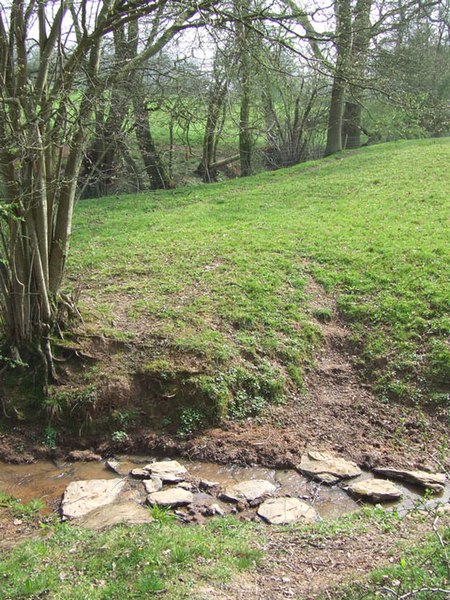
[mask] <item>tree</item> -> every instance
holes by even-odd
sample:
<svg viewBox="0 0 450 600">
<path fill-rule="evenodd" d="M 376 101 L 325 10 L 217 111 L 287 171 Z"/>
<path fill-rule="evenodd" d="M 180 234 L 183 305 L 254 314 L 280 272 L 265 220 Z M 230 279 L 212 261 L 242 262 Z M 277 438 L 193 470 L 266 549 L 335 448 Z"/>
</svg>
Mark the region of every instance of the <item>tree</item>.
<svg viewBox="0 0 450 600">
<path fill-rule="evenodd" d="M 217 169 L 213 166 L 216 162 L 217 158 L 217 149 L 220 136 L 224 121 L 226 105 L 226 99 L 230 83 L 229 76 L 225 68 L 223 52 L 216 49 L 214 60 L 212 76 L 208 93 L 206 121 L 202 147 L 202 159 L 197 169 L 197 173 L 201 176 L 204 182 L 212 182 L 216 181 L 217 175 Z M 225 52 L 225 57 L 230 59 L 229 54 Z"/>
<path fill-rule="evenodd" d="M 252 71 L 251 48 L 253 33 L 246 23 L 250 9 L 250 4 L 249 0 L 236 0 L 235 5 L 235 11 L 238 18 L 235 24 L 236 46 L 239 59 L 240 104 L 239 121 L 239 150 L 240 158 L 241 176 L 249 176 L 252 172 L 252 153 L 253 141 L 251 131 L 250 118 L 252 83 Z"/>
<path fill-rule="evenodd" d="M 35 364 L 42 374 L 42 383 L 45 388 L 49 377 L 55 378 L 50 337 L 57 320 L 60 292 L 69 246 L 78 179 L 94 113 L 106 100 L 108 87 L 125 78 L 142 62 L 155 55 L 181 31 L 196 24 L 195 17 L 216 3 L 212 2 L 190 2 L 101 0 L 97 3 L 44 0 L 12 0 L 0 7 L 0 173 L 3 185 L 0 207 L 1 231 L 0 274 L 0 310 L 7 348 L 12 359 Z M 135 23 L 143 17 L 156 19 L 152 38 L 112 71 L 103 64 L 104 39 L 128 23 Z"/>
<path fill-rule="evenodd" d="M 261 90 L 265 124 L 266 146 L 264 150 L 264 157 L 267 168 L 273 168 L 288 167 L 311 158 L 311 154 L 314 144 L 314 139 L 318 132 L 321 138 L 323 134 L 324 111 L 320 95 L 321 88 L 325 88 L 323 77 L 302 67 L 286 49 L 274 48 L 266 51 L 267 63 L 259 76 L 259 86 Z"/>
<path fill-rule="evenodd" d="M 358 148 L 361 144 L 361 134 L 362 100 L 364 88 L 364 78 L 367 62 L 369 46 L 372 34 L 370 18 L 370 13 L 372 5 L 372 0 L 357 0 L 354 10 L 352 43 L 349 52 L 349 70 L 348 75 L 349 81 L 348 92 L 344 107 L 342 119 L 342 147 L 347 148 Z"/>
<path fill-rule="evenodd" d="M 438 11 L 430 17 L 418 14 L 400 28 L 401 35 L 394 26 L 391 36 L 380 40 L 377 50 L 369 63 L 373 79 L 377 81 L 377 93 L 372 95 L 372 101 L 375 106 L 382 103 L 384 118 L 389 127 L 388 139 L 395 137 L 440 136 L 450 133 L 450 31 L 447 26 L 450 13 L 448 7 L 446 17 Z M 383 123 L 375 123 L 374 127 L 382 131 Z"/>
<path fill-rule="evenodd" d="M 95 124 L 92 128 L 91 138 L 83 161 L 81 197 L 101 197 L 111 192 L 115 182 L 117 170 L 117 155 L 121 153 L 132 166 L 132 170 L 138 178 L 140 174 L 128 150 L 127 137 L 125 130 L 130 108 L 131 97 L 129 91 L 135 75 L 135 71 L 130 71 L 123 78 L 112 81 L 107 91 L 107 100 L 98 103 L 94 110 Z M 136 21 L 121 25 L 113 31 L 112 41 L 103 48 L 104 60 L 104 69 L 110 61 L 109 69 L 114 70 L 120 68 L 125 61 L 129 60 L 135 56 L 138 39 L 136 32 Z"/>
<path fill-rule="evenodd" d="M 347 84 L 349 59 L 350 55 L 352 34 L 351 9 L 351 0 L 335 0 L 334 6 L 335 10 L 336 26 L 335 44 L 336 48 L 336 64 L 335 64 L 331 94 L 325 155 L 329 155 L 342 150 L 342 127 L 346 88 Z"/>
</svg>

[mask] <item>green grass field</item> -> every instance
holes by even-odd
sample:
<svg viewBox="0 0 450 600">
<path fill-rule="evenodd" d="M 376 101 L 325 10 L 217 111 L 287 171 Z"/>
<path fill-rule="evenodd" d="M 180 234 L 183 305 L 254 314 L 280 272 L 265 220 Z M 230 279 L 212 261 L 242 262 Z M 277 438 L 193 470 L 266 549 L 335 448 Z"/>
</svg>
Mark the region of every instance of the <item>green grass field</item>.
<svg viewBox="0 0 450 600">
<path fill-rule="evenodd" d="M 139 598 L 161 596 L 173 599 L 197 597 L 193 587 L 207 581 L 225 582 L 241 570 L 250 568 L 260 557 L 260 552 L 250 547 L 255 536 L 251 525 L 244 526 L 229 519 L 214 520 L 205 527 L 183 527 L 174 523 L 167 514 L 165 519 L 147 526 L 131 527 L 119 526 L 100 533 L 62 524 L 51 527 L 52 536 L 49 540 L 32 541 L 18 546 L 8 554 L 0 552 L 0 575 L 1 581 L 0 598 L 6 600 L 44 597 L 63 600 L 81 600 Z"/>
<path fill-rule="evenodd" d="M 444 401 L 445 386 L 450 374 L 450 353 L 446 340 L 449 330 L 448 232 L 450 139 L 398 142 L 370 147 L 288 169 L 224 183 L 165 192 L 80 202 L 77 207 L 68 275 L 79 282 L 87 330 L 141 345 L 140 367 L 150 372 L 169 372 L 181 369 L 202 372 L 195 378 L 200 389 L 213 399 L 215 413 L 242 416 L 259 411 L 269 401 L 281 401 L 291 385 L 301 389 L 303 366 L 311 360 L 321 339 L 319 326 L 312 313 L 306 285 L 311 276 L 335 298 L 340 315 L 351 327 L 360 365 L 370 375 L 380 398 L 410 401 Z M 325 298 L 322 312 L 331 310 Z"/>
</svg>

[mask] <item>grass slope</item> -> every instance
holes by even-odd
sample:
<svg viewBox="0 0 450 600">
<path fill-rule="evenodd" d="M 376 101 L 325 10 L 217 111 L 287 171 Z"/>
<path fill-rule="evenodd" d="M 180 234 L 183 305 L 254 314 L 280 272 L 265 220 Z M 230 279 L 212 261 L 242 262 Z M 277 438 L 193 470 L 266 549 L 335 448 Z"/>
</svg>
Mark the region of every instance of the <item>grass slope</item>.
<svg viewBox="0 0 450 600">
<path fill-rule="evenodd" d="M 320 341 L 320 329 L 311 310 L 307 279 L 311 276 L 336 297 L 340 314 L 352 327 L 361 365 L 369 372 L 381 397 L 409 400 L 443 400 L 444 386 L 450 375 L 450 354 L 446 339 L 449 330 L 448 235 L 445 222 L 448 217 L 450 139 L 389 143 L 246 179 L 167 192 L 80 202 L 77 208 L 69 270 L 71 280 L 79 280 L 87 333 L 98 333 L 140 345 L 139 355 L 133 359 L 133 367 L 167 376 L 183 369 L 212 403 L 213 414 L 230 414 L 239 417 L 258 412 L 267 401 L 281 401 L 287 389 L 301 388 L 303 366 L 310 361 Z M 201 409 L 184 413 L 187 429 L 204 416 Z M 315 316 L 326 316 L 330 307 L 326 303 Z"/>
</svg>

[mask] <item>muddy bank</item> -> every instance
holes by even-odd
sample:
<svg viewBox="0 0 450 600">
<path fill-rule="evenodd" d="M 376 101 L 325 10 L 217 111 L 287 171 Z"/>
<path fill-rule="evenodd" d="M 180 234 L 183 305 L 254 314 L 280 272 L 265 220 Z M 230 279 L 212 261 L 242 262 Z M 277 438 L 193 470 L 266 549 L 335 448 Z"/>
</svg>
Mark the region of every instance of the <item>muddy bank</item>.
<svg viewBox="0 0 450 600">
<path fill-rule="evenodd" d="M 261 423 L 250 419 L 243 423 L 229 422 L 218 428 L 209 429 L 189 437 L 180 437 L 142 427 L 130 432 L 125 440 L 117 442 L 108 434 L 82 438 L 60 432 L 57 439 L 57 447 L 51 448 L 44 443 L 45 431 L 37 428 L 19 427 L 0 433 L 0 460 L 13 463 L 28 463 L 40 459 L 65 459 L 72 449 L 90 449 L 106 457 L 122 452 L 141 454 L 149 453 L 161 456 L 179 457 L 223 464 L 258 465 L 270 468 L 294 468 L 307 447 L 332 451 L 356 462 L 361 467 L 369 469 L 382 465 L 386 465 L 442 471 L 450 471 L 448 424 L 437 416 L 428 415 L 410 407 L 405 418 L 405 407 L 378 404 L 371 400 L 369 392 L 359 388 L 358 393 L 361 403 L 357 406 L 342 403 L 342 396 L 336 396 L 335 400 L 317 406 L 314 397 L 292 400 L 284 406 L 273 408 Z"/>
</svg>

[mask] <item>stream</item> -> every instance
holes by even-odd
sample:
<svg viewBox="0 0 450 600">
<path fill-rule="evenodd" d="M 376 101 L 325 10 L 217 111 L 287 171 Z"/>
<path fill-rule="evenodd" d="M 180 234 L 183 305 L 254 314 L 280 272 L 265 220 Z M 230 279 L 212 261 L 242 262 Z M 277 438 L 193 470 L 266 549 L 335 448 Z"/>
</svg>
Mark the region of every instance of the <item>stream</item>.
<svg viewBox="0 0 450 600">
<path fill-rule="evenodd" d="M 350 497 L 341 486 L 329 486 L 316 483 L 294 470 L 278 470 L 259 467 L 244 467 L 233 465 L 223 465 L 178 459 L 186 468 L 193 477 L 218 482 L 224 486 L 248 480 L 267 480 L 276 485 L 278 489 L 277 495 L 289 495 L 297 497 L 312 505 L 322 519 L 334 519 L 358 509 L 363 503 Z M 33 499 L 40 499 L 45 503 L 48 512 L 56 509 L 64 491 L 70 482 L 80 480 L 105 479 L 121 478 L 120 476 L 108 469 L 104 462 L 64 462 L 39 461 L 29 464 L 10 464 L 0 463 L 0 492 L 16 497 L 25 503 Z M 403 491 L 403 497 L 397 502 L 383 503 L 386 508 L 396 507 L 399 511 L 411 509 L 425 495 L 422 489 L 397 481 L 396 485 Z M 145 465 L 152 461 L 156 457 L 142 456 L 117 456 L 122 474 L 128 474 L 131 469 Z M 443 492 L 432 496 L 426 503 L 430 504 L 450 502 L 450 487 L 448 482 Z M 374 477 L 371 473 L 366 472 L 350 481 L 353 482 Z M 340 484 L 345 488 L 345 482 Z"/>
</svg>

